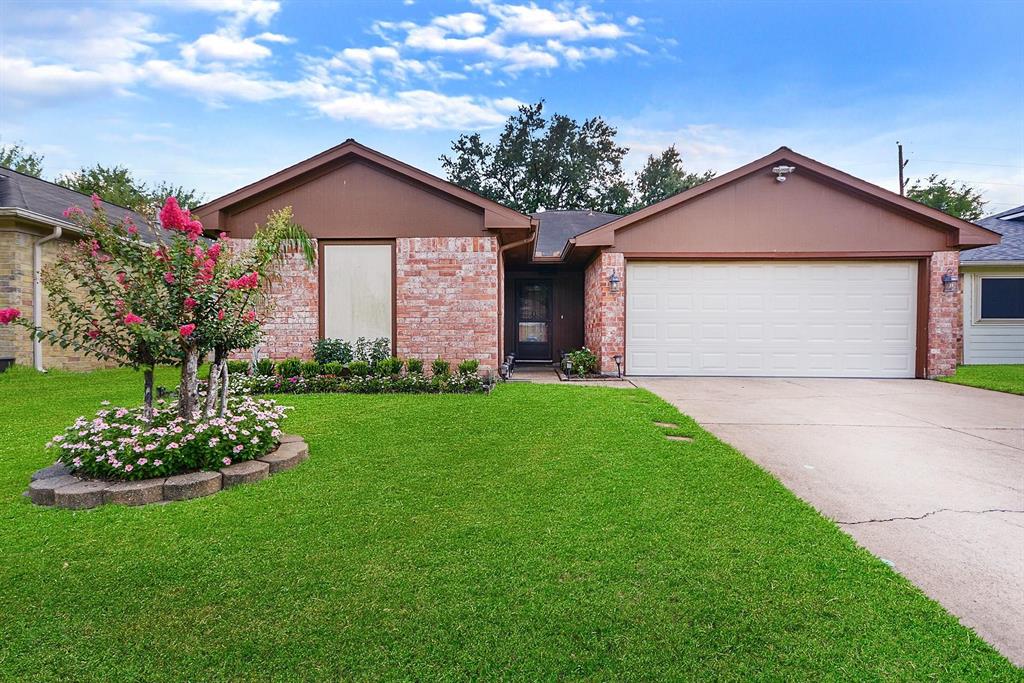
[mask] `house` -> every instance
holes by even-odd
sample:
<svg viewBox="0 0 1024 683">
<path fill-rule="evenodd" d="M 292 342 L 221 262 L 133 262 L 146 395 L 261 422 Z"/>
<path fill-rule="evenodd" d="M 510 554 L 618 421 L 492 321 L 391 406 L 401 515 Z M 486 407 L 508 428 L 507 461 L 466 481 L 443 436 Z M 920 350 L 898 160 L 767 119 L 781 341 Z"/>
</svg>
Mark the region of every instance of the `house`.
<svg viewBox="0 0 1024 683">
<path fill-rule="evenodd" d="M 60 247 L 80 238 L 82 234 L 80 228 L 64 216 L 66 209 L 75 205 L 85 209 L 91 206 L 91 197 L 36 177 L 25 175 L 0 166 L 0 308 L 16 307 L 37 325 L 49 326 L 51 322 L 46 314 L 46 296 L 38 277 L 39 268 L 54 261 Z M 32 340 L 25 330 L 14 326 L 0 326 L 0 362 L 31 365 L 40 370 L 54 368 L 73 370 L 91 370 L 108 364 L 75 351 Z M 123 207 L 102 201 L 103 208 L 115 221 L 130 217 L 140 228 L 141 239 L 154 242 L 157 238 L 146 226 L 146 220 L 140 215 Z"/>
<path fill-rule="evenodd" d="M 1001 243 L 964 252 L 961 256 L 960 266 L 963 294 L 963 362 L 967 364 L 995 364 L 1024 363 L 1024 205 L 980 220 L 978 224 L 1002 236 Z"/>
<path fill-rule="evenodd" d="M 270 211 L 291 205 L 296 219 L 317 240 L 320 257 L 316 270 L 288 262 L 267 326 L 266 351 L 275 356 L 308 355 L 311 338 L 389 336 L 399 357 L 474 359 L 493 369 L 509 352 L 524 360 L 547 361 L 582 343 L 597 353 L 602 371 L 644 375 L 919 377 L 944 375 L 955 371 L 962 327 L 961 295 L 956 283 L 960 250 L 999 244 L 999 235 L 892 193 L 785 148 L 626 217 L 549 212 L 527 217 L 355 142 L 349 141 L 204 205 L 195 212 L 205 224 L 246 240 Z"/>
</svg>

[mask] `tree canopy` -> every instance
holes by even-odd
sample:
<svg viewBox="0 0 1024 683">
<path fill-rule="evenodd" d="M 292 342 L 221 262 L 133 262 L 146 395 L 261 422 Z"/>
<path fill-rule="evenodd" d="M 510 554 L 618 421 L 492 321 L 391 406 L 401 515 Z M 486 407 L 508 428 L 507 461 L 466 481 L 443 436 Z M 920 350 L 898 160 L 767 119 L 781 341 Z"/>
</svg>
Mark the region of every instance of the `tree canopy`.
<svg viewBox="0 0 1024 683">
<path fill-rule="evenodd" d="M 130 170 L 121 166 L 105 167 L 101 163 L 56 177 L 55 183 L 87 195 L 97 194 L 107 201 L 133 210 L 148 217 L 154 216 L 168 197 L 175 197 L 180 206 L 187 209 L 193 209 L 202 202 L 203 195 L 197 190 L 162 182 L 152 186 L 136 178 Z"/>
<path fill-rule="evenodd" d="M 506 122 L 496 142 L 488 142 L 478 133 L 463 134 L 451 143 L 452 155 L 441 155 L 440 160 L 449 180 L 466 189 L 525 213 L 546 209 L 587 209 L 624 214 L 714 177 L 711 171 L 700 174 L 685 173 L 680 153 L 672 146 L 657 157 L 649 157 L 643 169 L 630 182 L 623 168 L 623 161 L 629 149 L 616 143 L 617 130 L 598 116 L 581 122 L 561 114 L 544 117 L 544 101 L 522 106 Z"/>
<path fill-rule="evenodd" d="M 26 150 L 22 144 L 0 145 L 0 165 L 20 173 L 38 178 L 42 176 L 44 155 Z"/>
<path fill-rule="evenodd" d="M 980 191 L 966 184 L 940 177 L 936 174 L 932 174 L 925 180 L 918 179 L 906 190 L 906 197 L 959 218 L 970 221 L 974 221 L 984 216 L 984 207 L 986 203 L 983 199 Z"/>
</svg>

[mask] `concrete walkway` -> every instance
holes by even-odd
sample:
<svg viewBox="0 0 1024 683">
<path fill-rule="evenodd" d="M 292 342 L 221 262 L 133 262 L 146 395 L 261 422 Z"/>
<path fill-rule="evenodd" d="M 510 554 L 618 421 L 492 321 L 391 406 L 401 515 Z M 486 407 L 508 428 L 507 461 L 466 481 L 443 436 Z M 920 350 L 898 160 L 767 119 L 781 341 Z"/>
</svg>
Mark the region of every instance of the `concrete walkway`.
<svg viewBox="0 0 1024 683">
<path fill-rule="evenodd" d="M 1024 666 L 1024 397 L 931 381 L 897 380 L 687 378 L 631 378 L 635 384 L 658 394 L 779 478 L 789 489 L 836 522 L 860 544 L 888 562 L 1019 666 Z"/>
</svg>

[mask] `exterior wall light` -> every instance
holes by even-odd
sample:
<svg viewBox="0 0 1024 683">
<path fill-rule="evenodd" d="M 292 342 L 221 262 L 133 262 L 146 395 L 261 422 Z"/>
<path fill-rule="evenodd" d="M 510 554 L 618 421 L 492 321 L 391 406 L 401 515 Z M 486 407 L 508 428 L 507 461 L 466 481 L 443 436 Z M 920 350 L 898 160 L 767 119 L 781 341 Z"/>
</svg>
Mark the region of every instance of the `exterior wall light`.
<svg viewBox="0 0 1024 683">
<path fill-rule="evenodd" d="M 948 293 L 953 293 L 957 291 L 958 281 L 959 280 L 958 275 L 948 270 L 947 272 L 943 274 L 941 280 L 943 287 L 943 292 Z"/>
<path fill-rule="evenodd" d="M 621 282 L 620 278 L 617 274 L 617 270 L 613 269 L 613 271 L 608 281 L 610 288 L 610 292 L 618 292 L 620 288 Z"/>
<path fill-rule="evenodd" d="M 622 365 L 623 357 L 621 354 L 617 354 L 612 357 L 617 367 L 617 375 L 620 379 L 622 376 Z"/>
<path fill-rule="evenodd" d="M 772 168 L 772 173 L 776 174 L 776 179 L 779 183 L 783 183 L 787 180 L 787 175 L 791 174 L 797 170 L 795 166 L 780 165 Z"/>
</svg>

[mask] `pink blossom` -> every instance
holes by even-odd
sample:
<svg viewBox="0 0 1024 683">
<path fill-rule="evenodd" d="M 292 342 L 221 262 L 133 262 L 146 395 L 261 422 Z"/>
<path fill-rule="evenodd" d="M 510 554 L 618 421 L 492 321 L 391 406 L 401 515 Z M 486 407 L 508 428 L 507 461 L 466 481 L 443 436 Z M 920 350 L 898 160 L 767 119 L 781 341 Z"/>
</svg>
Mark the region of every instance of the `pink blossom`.
<svg viewBox="0 0 1024 683">
<path fill-rule="evenodd" d="M 256 314 L 254 310 L 249 310 L 242 318 L 247 322 L 252 322 L 256 319 Z"/>
<path fill-rule="evenodd" d="M 68 208 L 63 212 L 63 216 L 67 218 L 72 218 L 76 216 L 83 215 L 84 213 L 80 207 L 73 206 Z"/>
<path fill-rule="evenodd" d="M 145 465 L 148 461 L 147 458 L 138 458 L 137 464 L 141 466 Z"/>
<path fill-rule="evenodd" d="M 219 442 L 219 438 L 215 437 L 209 440 L 208 444 L 210 448 L 216 447 L 216 446 Z"/>
<path fill-rule="evenodd" d="M 224 240 L 228 239 L 230 235 L 226 232 L 220 232 L 219 235 L 219 239 Z"/>
<path fill-rule="evenodd" d="M 144 322 L 142 318 L 137 315 L 133 313 L 129 312 L 124 317 L 124 322 L 126 325 L 135 324 L 141 324 Z"/>
<path fill-rule="evenodd" d="M 171 284 L 175 284 L 175 277 L 173 273 L 169 271 L 164 274 L 164 279 L 166 283 Z"/>
<path fill-rule="evenodd" d="M 129 219 L 127 227 L 127 233 L 134 235 L 138 234 L 138 229 L 136 225 Z"/>
<path fill-rule="evenodd" d="M 9 324 L 20 316 L 21 314 L 20 310 L 16 308 L 8 308 L 4 309 L 0 309 L 0 324 Z"/>
<path fill-rule="evenodd" d="M 225 316 L 224 310 L 219 308 L 217 316 L 218 320 L 223 320 Z"/>
<path fill-rule="evenodd" d="M 100 333 L 98 329 L 92 328 L 86 332 L 87 336 L 91 339 L 97 339 Z"/>
<path fill-rule="evenodd" d="M 185 338 L 189 337 L 195 330 L 196 326 L 194 323 L 189 323 L 179 327 L 179 332 L 182 337 Z"/>
<path fill-rule="evenodd" d="M 197 303 L 195 299 L 191 297 L 187 297 L 183 303 L 185 309 L 190 310 L 196 307 Z"/>
<path fill-rule="evenodd" d="M 116 279 L 120 284 L 124 285 L 126 281 L 126 274 L 123 272 L 119 272 L 115 275 Z"/>
<path fill-rule="evenodd" d="M 233 452 L 236 453 L 240 453 L 243 449 L 244 451 L 244 445 L 242 444 L 238 444 L 233 448 Z"/>
<path fill-rule="evenodd" d="M 124 468 L 126 472 L 131 472 L 134 468 L 132 464 L 126 464 Z"/>
<path fill-rule="evenodd" d="M 153 462 L 153 466 L 155 467 L 159 467 L 163 464 L 162 460 L 156 458 Z"/>
<path fill-rule="evenodd" d="M 217 259 L 221 251 L 221 245 L 218 243 L 214 243 L 207 251 L 207 256 L 212 259 Z"/>
<path fill-rule="evenodd" d="M 97 209 L 101 207 L 101 199 L 95 192 L 91 194 L 91 199 L 93 207 Z"/>
<path fill-rule="evenodd" d="M 225 456 L 222 460 L 223 464 L 227 466 L 231 464 L 231 458 Z"/>
</svg>

